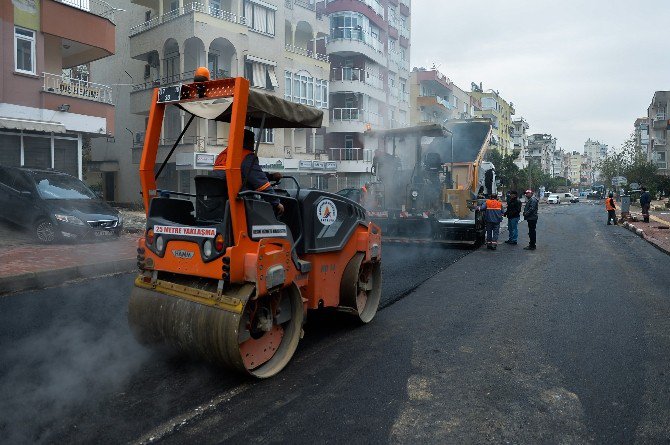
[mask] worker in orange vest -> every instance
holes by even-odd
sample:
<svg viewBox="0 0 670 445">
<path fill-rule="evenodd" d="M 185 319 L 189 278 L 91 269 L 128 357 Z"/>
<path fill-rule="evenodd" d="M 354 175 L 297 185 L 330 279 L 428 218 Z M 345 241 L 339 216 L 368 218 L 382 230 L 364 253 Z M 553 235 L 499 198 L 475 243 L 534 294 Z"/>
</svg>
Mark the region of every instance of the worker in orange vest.
<svg viewBox="0 0 670 445">
<path fill-rule="evenodd" d="M 497 248 L 500 225 L 503 219 L 503 210 L 501 201 L 498 198 L 497 194 L 491 194 L 487 200 L 477 209 L 485 211 L 485 217 L 487 249 L 496 250 Z"/>
<path fill-rule="evenodd" d="M 612 191 L 611 191 L 605 201 L 605 206 L 608 214 L 607 225 L 611 225 L 610 221 L 614 221 L 614 225 L 617 225 L 616 214 L 616 206 Z"/>
<path fill-rule="evenodd" d="M 364 205 L 368 201 L 370 182 L 366 182 L 361 188 L 360 198 L 359 200 L 359 204 Z"/>
<path fill-rule="evenodd" d="M 242 180 L 246 190 L 252 190 L 271 194 L 275 193 L 269 181 L 279 181 L 282 177 L 281 173 L 265 173 L 260 166 L 258 158 L 254 152 L 254 133 L 250 130 L 245 129 L 244 134 L 243 143 L 244 157 L 241 166 Z M 225 177 L 225 166 L 227 155 L 227 146 L 216 158 L 214 166 L 214 171 L 221 177 Z M 283 215 L 284 207 L 278 198 L 263 197 L 272 205 L 277 216 Z"/>
</svg>

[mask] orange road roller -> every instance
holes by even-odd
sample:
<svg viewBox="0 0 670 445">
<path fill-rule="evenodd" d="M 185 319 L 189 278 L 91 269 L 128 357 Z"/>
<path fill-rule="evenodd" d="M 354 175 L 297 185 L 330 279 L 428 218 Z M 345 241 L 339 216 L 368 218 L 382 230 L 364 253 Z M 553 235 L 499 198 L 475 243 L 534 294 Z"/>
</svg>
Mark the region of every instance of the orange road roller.
<svg viewBox="0 0 670 445">
<path fill-rule="evenodd" d="M 245 78 L 210 80 L 205 70 L 199 68 L 192 83 L 154 89 L 140 166 L 141 189 L 147 218 L 146 232 L 138 242 L 138 273 L 129 302 L 129 324 L 137 340 L 146 345 L 169 345 L 180 351 L 258 378 L 271 377 L 284 368 L 296 350 L 309 309 L 335 308 L 350 314 L 362 323 L 370 322 L 376 314 L 381 294 L 381 230 L 368 220 L 361 205 L 335 194 L 301 187 L 295 178 L 284 176 L 275 186 L 251 187 L 251 168 L 260 169 L 255 151 L 243 146 L 246 128 L 320 128 L 323 115 L 320 110 L 251 90 Z M 195 194 L 157 189 L 157 178 L 195 117 L 229 123 L 228 145 L 219 170 L 194 178 Z M 188 117 L 188 122 L 160 168 L 156 168 L 161 129 L 166 107 L 179 107 Z"/>
</svg>

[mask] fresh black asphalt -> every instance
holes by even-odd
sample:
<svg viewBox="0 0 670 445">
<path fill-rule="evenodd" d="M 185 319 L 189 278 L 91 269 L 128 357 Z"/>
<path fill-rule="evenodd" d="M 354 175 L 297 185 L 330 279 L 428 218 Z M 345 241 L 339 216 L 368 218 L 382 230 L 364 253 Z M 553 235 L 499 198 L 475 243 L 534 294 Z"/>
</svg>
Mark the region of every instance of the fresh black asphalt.
<svg viewBox="0 0 670 445">
<path fill-rule="evenodd" d="M 605 226 L 601 207 L 582 205 L 543 207 L 538 228 L 538 251 L 530 252 L 505 244 L 496 251 L 452 249 L 441 247 L 384 246 L 384 308 L 368 326 L 356 327 L 328 314 L 312 315 L 294 360 L 275 378 L 254 383 L 210 367 L 146 350 L 135 343 L 126 326 L 125 307 L 132 277 L 127 275 L 84 281 L 67 286 L 0 298 L 0 436 L 13 442 L 106 443 L 157 441 L 168 443 L 599 443 L 668 442 L 670 430 L 670 258 L 624 228 Z M 522 242 L 527 240 L 521 223 Z"/>
</svg>

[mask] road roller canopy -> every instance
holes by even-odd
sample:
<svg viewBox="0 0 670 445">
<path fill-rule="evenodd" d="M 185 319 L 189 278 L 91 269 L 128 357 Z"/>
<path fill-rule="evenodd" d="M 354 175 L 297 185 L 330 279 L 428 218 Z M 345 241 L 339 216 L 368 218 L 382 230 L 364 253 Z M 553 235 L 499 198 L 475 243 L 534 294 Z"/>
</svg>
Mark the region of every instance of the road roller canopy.
<svg viewBox="0 0 670 445">
<path fill-rule="evenodd" d="M 263 127 L 268 128 L 320 128 L 322 124 L 323 112 L 315 108 L 295 103 L 267 94 L 251 90 L 248 97 L 246 120 L 246 125 L 257 128 Z M 179 103 L 179 107 L 192 114 L 201 118 L 231 123 L 233 96 L 214 99 L 206 99 Z"/>
</svg>

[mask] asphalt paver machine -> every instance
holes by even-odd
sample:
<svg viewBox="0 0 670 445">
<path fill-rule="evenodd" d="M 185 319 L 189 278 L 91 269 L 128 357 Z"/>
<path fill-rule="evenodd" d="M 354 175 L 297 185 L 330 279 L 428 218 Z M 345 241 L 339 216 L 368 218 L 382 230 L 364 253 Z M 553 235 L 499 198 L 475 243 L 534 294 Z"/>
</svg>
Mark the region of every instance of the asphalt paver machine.
<svg viewBox="0 0 670 445">
<path fill-rule="evenodd" d="M 317 128 L 321 126 L 322 111 L 251 90 L 246 79 L 236 78 L 189 83 L 154 90 L 140 167 L 141 186 L 147 218 L 146 233 L 138 242 L 138 273 L 129 303 L 129 323 L 137 339 L 143 344 L 166 344 L 187 353 L 258 378 L 270 377 L 283 369 L 296 351 L 308 310 L 333 307 L 348 313 L 361 323 L 371 322 L 377 310 L 381 294 L 381 229 L 367 220 L 365 211 L 361 206 L 336 194 L 301 188 L 295 179 L 285 175 L 273 194 L 246 189 L 241 168 L 243 157 L 242 141 L 245 127 L 262 128 Z M 229 123 L 230 130 L 224 176 L 195 176 L 195 195 L 157 190 L 155 167 L 164 112 L 168 106 L 176 106 L 195 116 Z M 277 217 L 268 199 L 278 196 L 286 211 Z M 289 182 L 293 187 L 278 188 Z"/>
</svg>

